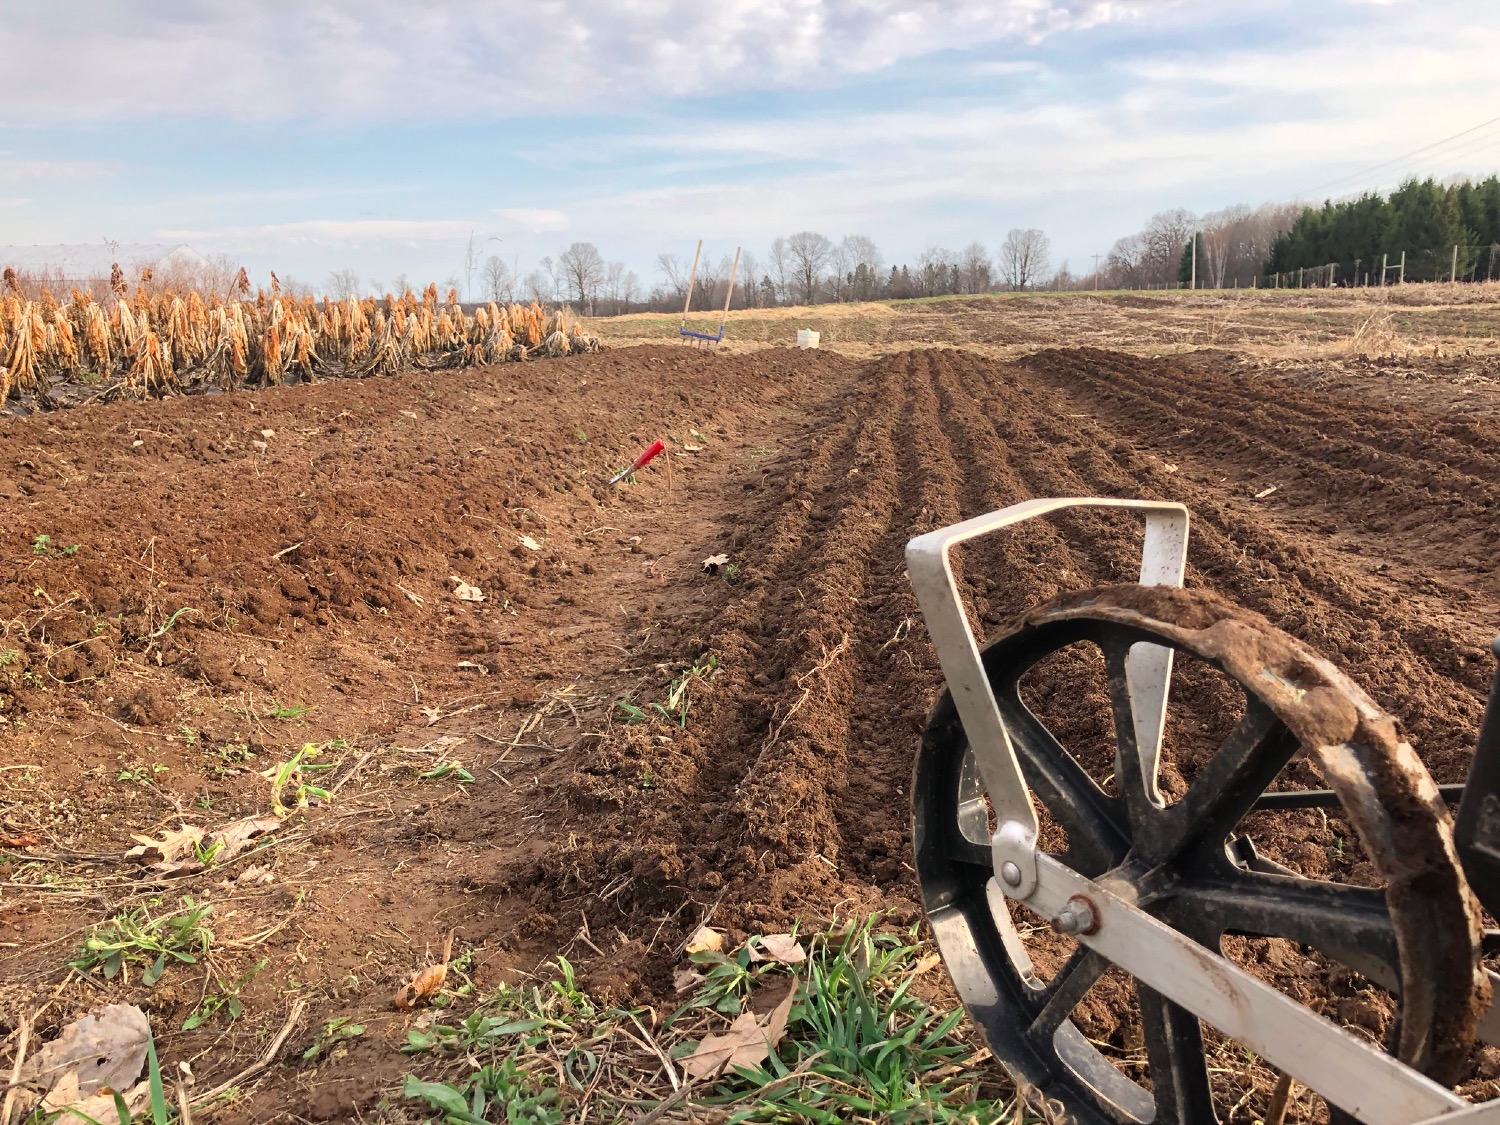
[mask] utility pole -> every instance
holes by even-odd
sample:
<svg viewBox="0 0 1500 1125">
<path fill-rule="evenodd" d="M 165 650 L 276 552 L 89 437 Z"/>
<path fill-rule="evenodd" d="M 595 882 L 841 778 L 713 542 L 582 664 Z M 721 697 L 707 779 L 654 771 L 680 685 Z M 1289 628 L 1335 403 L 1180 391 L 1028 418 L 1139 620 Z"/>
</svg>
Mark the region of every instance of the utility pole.
<svg viewBox="0 0 1500 1125">
<path fill-rule="evenodd" d="M 1453 249 L 1452 263 L 1450 271 L 1450 284 L 1456 284 L 1456 273 L 1459 247 L 1456 244 Z"/>
<path fill-rule="evenodd" d="M 1388 268 L 1388 254 L 1382 254 L 1382 265 L 1380 283 L 1381 287 L 1385 287 Z"/>
<path fill-rule="evenodd" d="M 1099 284 L 1099 262 L 1103 255 L 1097 253 L 1092 255 L 1095 264 L 1094 279 L 1094 290 L 1098 292 Z"/>
<path fill-rule="evenodd" d="M 1191 248 L 1191 272 L 1190 289 L 1196 290 L 1196 265 L 1198 233 L 1195 230 L 1192 235 Z"/>
</svg>

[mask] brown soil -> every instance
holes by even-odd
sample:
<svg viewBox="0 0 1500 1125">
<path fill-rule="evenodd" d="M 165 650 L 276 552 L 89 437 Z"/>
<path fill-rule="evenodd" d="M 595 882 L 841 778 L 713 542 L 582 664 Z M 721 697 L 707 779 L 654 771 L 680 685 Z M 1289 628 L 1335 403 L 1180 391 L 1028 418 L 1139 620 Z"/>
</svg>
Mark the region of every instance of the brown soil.
<svg viewBox="0 0 1500 1125">
<path fill-rule="evenodd" d="M 39 841 L 0 852 L 0 997 L 4 1026 L 35 1013 L 44 1034 L 106 996 L 147 1006 L 169 1061 L 190 1060 L 201 1084 L 222 1080 L 256 1055 L 297 997 L 310 1001 L 296 1045 L 326 1018 L 352 1015 L 369 1029 L 348 1055 L 314 1069 L 286 1066 L 223 1119 L 349 1119 L 368 1112 L 408 1067 L 391 992 L 454 931 L 479 986 L 516 976 L 564 950 L 601 997 L 668 1004 L 675 948 L 705 917 L 739 935 L 881 908 L 902 919 L 920 916 L 910 863 L 908 786 L 918 735 L 942 681 L 904 572 L 902 548 L 911 535 L 1031 496 L 1100 494 L 1184 500 L 1194 515 L 1188 584 L 1219 591 L 1328 657 L 1396 716 L 1439 781 L 1463 779 L 1491 670 L 1487 642 L 1500 620 L 1500 425 L 1490 418 L 1242 372 L 1218 354 L 1148 359 L 1095 350 L 1045 351 L 1013 365 L 940 348 L 868 361 L 771 349 L 736 358 L 640 347 L 551 363 L 84 409 L 0 425 L 0 812 L 6 839 Z M 266 957 L 239 1022 L 175 1032 L 209 986 L 202 970 L 172 969 L 156 987 L 84 981 L 63 969 L 87 927 L 151 897 L 188 891 L 215 902 L 219 975 L 230 980 Z M 1140 546 L 1129 521 L 1075 513 L 965 552 L 961 571 L 976 617 L 991 634 L 1059 592 L 1133 580 Z M 152 886 L 121 859 L 132 835 L 266 811 L 271 793 L 259 770 L 330 739 L 332 801 L 293 817 L 264 854 L 274 881 L 245 887 L 216 872 Z M 1254 827 L 1261 852 L 1310 872 L 1360 877 L 1334 822 L 1300 811 Z M 1101 737 L 1096 670 L 1064 653 L 1026 685 L 1040 712 L 1083 744 Z M 1190 679 L 1169 724 L 1165 788 L 1181 789 L 1223 723 L 1224 685 Z M 1265 942 L 1238 951 L 1294 991 L 1331 996 L 1345 1021 L 1383 1033 L 1390 1009 Z M 626 723 L 619 697 L 650 710 L 689 674 L 687 720 Z M 672 453 L 617 490 L 601 483 L 659 435 Z M 1131 1047 L 1125 1012 L 1094 1003 L 1094 1033 Z M 417 776 L 452 758 L 476 777 L 471 786 Z M 484 602 L 458 601 L 450 575 L 481 588 Z M 734 567 L 706 576 L 701 560 L 723 551 Z"/>
</svg>

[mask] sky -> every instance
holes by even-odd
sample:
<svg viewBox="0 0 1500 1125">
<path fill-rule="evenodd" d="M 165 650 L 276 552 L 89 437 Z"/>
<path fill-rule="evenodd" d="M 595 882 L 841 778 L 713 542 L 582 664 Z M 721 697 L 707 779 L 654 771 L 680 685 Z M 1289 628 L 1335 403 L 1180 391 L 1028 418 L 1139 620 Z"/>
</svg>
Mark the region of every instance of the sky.
<svg viewBox="0 0 1500 1125">
<path fill-rule="evenodd" d="M 575 241 L 588 241 L 653 285 L 659 252 L 690 256 L 698 238 L 715 257 L 743 245 L 763 261 L 772 238 L 802 230 L 872 236 L 888 262 L 910 261 L 926 246 L 997 245 L 1012 227 L 1040 227 L 1076 273 L 1159 210 L 1333 196 L 1393 186 L 1407 175 L 1483 174 L 1500 167 L 1500 14 L 1493 0 L 682 0 L 366 0 L 218 2 L 214 0 L 0 0 L 0 244 L 178 242 L 243 260 L 258 282 L 271 270 L 321 288 L 332 271 L 350 268 L 375 287 L 461 277 L 468 239 L 525 273 Z M 1409 153 L 1489 121 L 1465 137 L 1403 160 Z"/>
</svg>

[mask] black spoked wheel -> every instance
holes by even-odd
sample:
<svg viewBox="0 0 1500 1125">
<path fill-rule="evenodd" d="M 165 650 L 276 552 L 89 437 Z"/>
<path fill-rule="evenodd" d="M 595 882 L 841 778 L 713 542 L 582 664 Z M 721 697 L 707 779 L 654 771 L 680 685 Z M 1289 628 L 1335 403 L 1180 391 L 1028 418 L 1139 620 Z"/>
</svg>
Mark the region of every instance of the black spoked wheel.
<svg viewBox="0 0 1500 1125">
<path fill-rule="evenodd" d="M 1396 1056 L 1441 1080 L 1453 1081 L 1472 1041 L 1484 987 L 1479 968 L 1479 913 L 1453 858 L 1451 824 L 1436 788 L 1393 722 L 1337 670 L 1269 624 L 1203 592 L 1129 586 L 1082 592 L 1045 605 L 984 652 L 985 667 L 1035 800 L 1054 826 L 1052 854 L 1085 877 L 1109 876 L 1130 884 L 1144 910 L 1216 952 L 1230 935 L 1283 938 L 1380 984 L 1395 996 L 1395 1018 L 1387 1046 Z M 1028 954 L 1024 916 L 992 883 L 990 808 L 951 697 L 942 697 L 924 735 L 913 788 L 916 862 L 927 912 L 955 985 L 998 1059 L 1018 1078 L 1080 1123 L 1137 1122 L 1196 1125 L 1217 1120 L 1199 1019 L 1135 980 L 1143 1065 L 1127 1066 L 1087 1037 L 1072 1017 L 1110 966 L 1100 955 L 1076 944 L 1046 980 Z M 1173 802 L 1161 800 L 1138 755 L 1128 676 L 1132 645 L 1164 645 L 1212 666 L 1243 693 L 1243 714 Z M 1271 785 L 1297 755 L 1305 754 L 1326 779 L 1382 886 L 1361 886 L 1306 877 L 1262 857 L 1238 826 L 1255 809 L 1278 807 Z M 1101 653 L 1113 725 L 1115 777 L 1108 789 L 1022 700 L 1021 678 L 1041 660 L 1081 641 Z"/>
</svg>

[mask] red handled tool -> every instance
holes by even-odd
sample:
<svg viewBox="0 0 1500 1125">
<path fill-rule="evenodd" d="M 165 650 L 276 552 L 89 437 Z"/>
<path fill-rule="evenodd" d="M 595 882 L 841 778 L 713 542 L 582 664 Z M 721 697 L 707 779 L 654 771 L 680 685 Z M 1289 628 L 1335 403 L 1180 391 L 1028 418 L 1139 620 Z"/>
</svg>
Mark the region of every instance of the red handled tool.
<svg viewBox="0 0 1500 1125">
<path fill-rule="evenodd" d="M 665 443 L 661 440 L 656 440 L 627 468 L 621 471 L 609 480 L 608 485 L 616 484 L 632 473 L 642 468 L 665 450 Z"/>
</svg>

